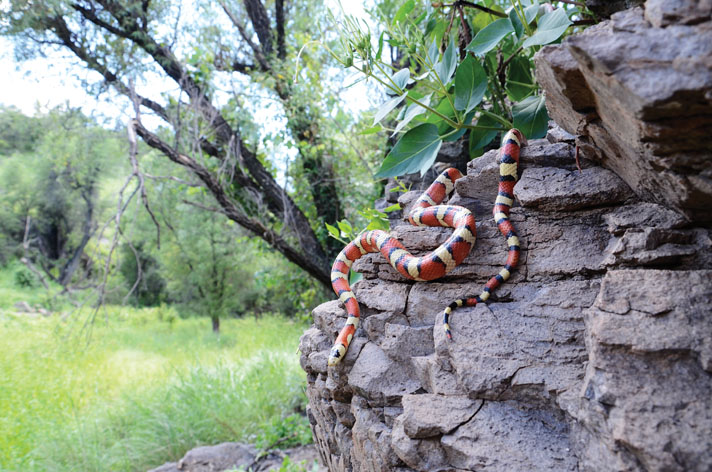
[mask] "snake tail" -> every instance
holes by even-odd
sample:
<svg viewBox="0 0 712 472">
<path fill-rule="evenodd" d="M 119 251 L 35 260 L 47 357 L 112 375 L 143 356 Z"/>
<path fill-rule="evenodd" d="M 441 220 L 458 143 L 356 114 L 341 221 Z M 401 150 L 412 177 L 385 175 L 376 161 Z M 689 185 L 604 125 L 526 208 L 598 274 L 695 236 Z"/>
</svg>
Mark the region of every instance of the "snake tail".
<svg viewBox="0 0 712 472">
<path fill-rule="evenodd" d="M 518 266 L 520 255 L 520 242 L 516 231 L 509 218 L 510 210 L 514 202 L 514 187 L 518 179 L 518 169 L 520 148 L 526 144 L 526 139 L 518 129 L 512 129 L 504 136 L 499 153 L 499 172 L 500 170 L 498 192 L 493 210 L 494 218 L 500 232 L 506 239 L 508 250 L 508 255 L 503 269 L 496 275 L 490 278 L 480 295 L 457 299 L 445 308 L 443 316 L 443 328 L 448 339 L 452 340 L 452 335 L 449 324 L 449 317 L 456 308 L 463 306 L 474 306 L 489 299 L 491 293 L 504 282 L 508 280 L 512 272 Z"/>
<path fill-rule="evenodd" d="M 409 216 L 409 222 L 416 226 L 437 226 L 454 228 L 453 232 L 443 244 L 433 251 L 420 257 L 413 256 L 399 241 L 386 232 L 379 230 L 367 231 L 348 244 L 338 255 L 332 267 L 331 273 L 332 287 L 345 306 L 348 316 L 346 323 L 340 332 L 331 351 L 327 365 L 336 365 L 343 359 L 358 327 L 360 316 L 359 306 L 348 282 L 348 274 L 354 262 L 365 254 L 380 252 L 399 273 L 409 279 L 419 281 L 429 281 L 444 276 L 462 262 L 475 244 L 476 228 L 474 216 L 464 207 L 452 205 L 441 205 L 444 199 L 454 190 L 455 181 L 463 176 L 457 169 L 449 168 L 440 174 L 437 178 L 416 202 Z"/>
</svg>

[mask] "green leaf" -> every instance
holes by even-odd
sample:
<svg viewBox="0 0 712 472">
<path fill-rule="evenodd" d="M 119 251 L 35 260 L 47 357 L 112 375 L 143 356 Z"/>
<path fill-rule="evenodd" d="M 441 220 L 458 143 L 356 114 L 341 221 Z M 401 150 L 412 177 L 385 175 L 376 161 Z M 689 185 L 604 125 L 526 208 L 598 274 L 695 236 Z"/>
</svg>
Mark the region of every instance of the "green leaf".
<svg viewBox="0 0 712 472">
<path fill-rule="evenodd" d="M 467 113 L 477 106 L 481 101 L 487 88 L 487 76 L 484 69 L 478 60 L 468 54 L 465 59 L 458 68 L 455 77 L 455 101 L 454 105 L 457 110 L 463 110 Z"/>
<path fill-rule="evenodd" d="M 392 110 L 398 105 L 406 98 L 406 94 L 402 94 L 404 95 L 394 97 L 383 104 L 377 112 L 374 117 L 373 125 L 375 126 L 377 124 Z"/>
<path fill-rule="evenodd" d="M 408 0 L 399 8 L 394 17 L 392 23 L 394 25 L 399 22 L 403 21 L 410 12 L 414 9 L 415 5 L 415 0 Z"/>
<path fill-rule="evenodd" d="M 383 31 L 380 35 L 379 37 L 377 54 L 376 55 L 376 60 L 379 61 L 381 60 L 383 48 L 384 38 L 385 31 Z"/>
<path fill-rule="evenodd" d="M 352 286 L 357 282 L 362 279 L 363 276 L 362 273 L 356 272 L 352 270 L 351 270 L 349 274 L 349 285 Z"/>
<path fill-rule="evenodd" d="M 524 13 L 525 19 L 527 22 L 527 24 L 531 24 L 533 22 L 537 15 L 539 10 L 539 4 L 537 0 L 536 2 L 535 1 L 531 5 L 524 9 Z"/>
<path fill-rule="evenodd" d="M 466 49 L 476 55 L 482 55 L 493 49 L 506 35 L 514 31 L 513 26 L 509 18 L 504 18 L 497 20 L 488 25 L 478 33 Z"/>
<path fill-rule="evenodd" d="M 339 229 L 344 236 L 350 236 L 354 229 L 353 228 L 349 222 L 345 220 L 340 220 L 342 221 L 337 221 L 336 224 L 339 228 Z"/>
<path fill-rule="evenodd" d="M 521 22 L 517 13 L 516 8 L 512 7 L 509 12 L 509 18 L 513 26 L 514 31 L 516 36 L 518 40 L 520 39 L 524 30 L 524 27 Z"/>
<path fill-rule="evenodd" d="M 399 203 L 396 203 L 384 209 L 383 210 L 384 213 L 389 213 L 395 211 L 401 210 L 401 207 Z"/>
<path fill-rule="evenodd" d="M 457 64 L 457 50 L 452 37 L 448 47 L 444 53 L 441 61 L 435 65 L 434 69 L 443 84 L 447 84 L 450 80 Z"/>
<path fill-rule="evenodd" d="M 558 39 L 572 23 L 568 17 L 564 9 L 560 8 L 546 14 L 539 20 L 536 33 L 524 41 L 523 46 L 528 47 L 536 45 L 543 45 L 548 44 Z"/>
<path fill-rule="evenodd" d="M 442 143 L 436 125 L 425 123 L 413 128 L 404 134 L 386 157 L 375 177 L 379 178 L 392 177 L 420 171 L 422 176 L 433 164 Z"/>
<path fill-rule="evenodd" d="M 431 64 L 435 65 L 438 61 L 439 56 L 440 52 L 439 51 L 439 47 L 436 40 L 433 40 L 433 41 L 428 50 L 428 60 L 429 58 Z"/>
<path fill-rule="evenodd" d="M 404 90 L 410 78 L 410 72 L 408 68 L 403 68 L 391 76 L 391 80 L 400 90 Z M 393 95 L 395 94 L 392 90 L 387 90 L 387 94 Z"/>
<path fill-rule="evenodd" d="M 437 112 L 449 118 L 455 118 L 455 111 L 452 106 L 451 101 L 444 97 L 440 102 L 435 108 Z M 440 123 L 444 124 L 449 127 L 444 121 L 441 117 L 435 114 L 430 114 L 424 121 L 428 123 L 440 124 Z"/>
<path fill-rule="evenodd" d="M 469 141 L 470 154 L 472 158 L 474 152 L 480 150 L 489 144 L 495 137 L 500 132 L 496 130 L 478 129 L 470 130 Z M 488 127 L 495 127 L 502 126 L 498 122 L 486 115 L 482 115 L 477 121 L 477 125 Z"/>
<path fill-rule="evenodd" d="M 545 101 L 543 96 L 531 96 L 514 105 L 512 109 L 514 127 L 519 129 L 528 139 L 536 139 L 545 136 L 549 119 L 545 105 Z"/>
<path fill-rule="evenodd" d="M 435 27 L 437 23 L 437 21 L 435 18 L 431 18 L 426 25 L 425 32 L 424 30 L 423 36 L 426 37 L 432 32 Z"/>
<path fill-rule="evenodd" d="M 403 129 L 412 119 L 426 111 L 426 109 L 415 103 L 410 104 L 405 111 L 403 119 L 399 122 L 394 131 L 393 134 L 394 135 Z M 418 100 L 424 105 L 429 106 L 432 93 Z"/>
<path fill-rule="evenodd" d="M 340 239 L 340 232 L 337 228 L 333 226 L 328 223 L 324 223 L 327 229 L 331 236 L 337 239 Z"/>
<path fill-rule="evenodd" d="M 377 123 L 377 125 L 371 127 L 360 132 L 359 135 L 367 135 L 374 134 L 381 131 L 383 129 L 381 125 Z"/>
<path fill-rule="evenodd" d="M 414 24 L 417 25 L 421 23 L 427 16 L 428 15 L 427 11 L 423 11 L 414 21 Z"/>
<path fill-rule="evenodd" d="M 531 75 L 530 60 L 523 56 L 517 56 L 510 63 L 507 70 L 507 79 L 506 90 L 508 95 L 513 102 L 520 101 L 532 93 L 533 87 L 517 84 L 520 83 L 527 84 L 531 84 L 533 80 Z M 510 81 L 519 82 L 514 84 Z"/>
</svg>

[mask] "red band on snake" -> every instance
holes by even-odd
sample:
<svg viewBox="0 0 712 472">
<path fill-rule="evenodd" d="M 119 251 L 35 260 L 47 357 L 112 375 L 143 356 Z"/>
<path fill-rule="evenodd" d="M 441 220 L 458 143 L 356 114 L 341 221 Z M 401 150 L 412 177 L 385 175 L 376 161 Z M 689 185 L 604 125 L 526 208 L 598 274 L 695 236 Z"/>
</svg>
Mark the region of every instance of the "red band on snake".
<svg viewBox="0 0 712 472">
<path fill-rule="evenodd" d="M 409 216 L 410 224 L 417 226 L 434 226 L 453 227 L 454 231 L 447 241 L 430 253 L 420 257 L 412 256 L 400 242 L 384 231 L 377 230 L 365 232 L 345 247 L 336 258 L 331 271 L 332 287 L 346 307 L 348 317 L 345 325 L 339 334 L 329 356 L 328 365 L 334 365 L 340 362 L 345 355 L 358 326 L 360 314 L 359 306 L 348 282 L 348 274 L 353 263 L 368 252 L 381 252 L 395 269 L 406 278 L 418 281 L 430 281 L 444 276 L 462 262 L 475 244 L 476 232 L 475 219 L 469 210 L 460 206 L 439 204 L 452 192 L 456 180 L 463 176 L 457 169 L 451 168 L 443 172 L 417 201 Z M 513 203 L 513 188 L 518 178 L 519 147 L 527 142 L 519 130 L 511 129 L 504 137 L 499 157 L 500 179 L 498 193 L 493 212 L 499 230 L 507 240 L 508 254 L 504 269 L 488 281 L 480 295 L 456 300 L 444 309 L 443 324 L 448 339 L 452 339 L 448 318 L 454 309 L 460 306 L 473 306 L 488 299 L 492 291 L 508 278 L 518 263 L 520 251 L 518 236 L 509 219 L 509 211 Z"/>
</svg>

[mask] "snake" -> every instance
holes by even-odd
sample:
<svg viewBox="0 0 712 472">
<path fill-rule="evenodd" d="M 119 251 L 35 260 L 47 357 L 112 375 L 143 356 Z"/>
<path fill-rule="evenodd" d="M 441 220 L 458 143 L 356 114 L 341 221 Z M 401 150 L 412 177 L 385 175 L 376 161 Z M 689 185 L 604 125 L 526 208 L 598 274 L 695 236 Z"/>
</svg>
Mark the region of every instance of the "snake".
<svg viewBox="0 0 712 472">
<path fill-rule="evenodd" d="M 366 254 L 380 252 L 401 275 L 408 279 L 418 281 L 430 281 L 442 277 L 453 270 L 466 258 L 476 241 L 476 223 L 471 211 L 461 206 L 441 204 L 452 192 L 458 179 L 464 175 L 456 168 L 448 168 L 440 174 L 415 203 L 408 217 L 409 224 L 416 226 L 447 227 L 455 229 L 444 243 L 431 252 L 419 257 L 414 256 L 394 237 L 382 230 L 365 231 L 344 247 L 336 258 L 331 270 L 332 288 L 346 308 L 348 317 L 337 337 L 327 362 L 330 367 L 338 364 L 344 357 L 359 325 L 360 315 L 359 305 L 349 283 L 348 275 L 354 262 Z M 520 147 L 526 145 L 526 138 L 518 129 L 511 129 L 505 134 L 498 154 L 499 174 L 498 191 L 493 209 L 494 219 L 501 234 L 506 238 L 508 253 L 504 268 L 497 274 L 490 278 L 479 295 L 456 299 L 443 310 L 442 325 L 448 340 L 452 340 L 449 318 L 455 309 L 464 306 L 474 306 L 488 300 L 492 292 L 510 277 L 512 272 L 518 265 L 521 250 L 518 235 L 509 218 L 510 210 L 514 202 L 513 190 L 518 178 Z"/>
</svg>

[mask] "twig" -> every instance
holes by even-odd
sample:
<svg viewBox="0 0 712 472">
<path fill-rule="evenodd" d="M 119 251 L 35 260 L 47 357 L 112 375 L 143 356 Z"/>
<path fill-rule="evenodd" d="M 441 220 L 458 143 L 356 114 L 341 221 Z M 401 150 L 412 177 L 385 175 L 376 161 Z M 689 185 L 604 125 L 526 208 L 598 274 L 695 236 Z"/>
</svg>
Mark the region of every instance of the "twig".
<svg viewBox="0 0 712 472">
<path fill-rule="evenodd" d="M 181 201 L 186 204 L 208 211 L 216 213 L 225 214 L 227 214 L 222 210 L 224 209 L 214 207 L 210 207 L 194 202 L 188 200 L 182 199 Z"/>
<path fill-rule="evenodd" d="M 46 290 L 49 290 L 49 286 L 46 281 L 44 277 L 34 265 L 30 260 L 28 256 L 29 248 L 29 236 L 31 221 L 31 217 L 27 214 L 25 228 L 25 232 L 23 238 L 23 252 L 24 256 L 20 260 L 23 264 L 27 266 L 38 278 Z"/>
<path fill-rule="evenodd" d="M 586 8 L 586 7 L 585 3 L 573 0 L 555 0 L 557 1 L 568 4 L 574 5 L 582 8 Z"/>
<path fill-rule="evenodd" d="M 129 158 L 132 165 L 133 173 L 138 179 L 140 193 L 143 204 L 150 216 L 156 228 L 157 238 L 157 246 L 160 250 L 160 226 L 153 212 L 150 207 L 146 190 L 144 177 L 139 168 L 137 157 L 138 148 L 136 132 L 132 124 L 130 124 L 127 130 L 130 147 L 129 154 Z M 135 120 L 140 122 L 140 103 L 136 94 L 133 79 L 130 82 L 130 91 L 136 117 Z"/>
<path fill-rule="evenodd" d="M 509 56 L 506 60 L 499 64 L 498 68 L 497 69 L 497 76 L 498 76 L 504 72 L 506 68 L 513 59 L 523 50 L 523 46 L 520 46 L 516 51 Z"/>
<path fill-rule="evenodd" d="M 507 14 L 503 13 L 469 1 L 463 0 L 458 0 L 451 4 L 446 4 L 444 3 L 440 4 L 434 3 L 433 6 L 435 7 L 439 6 L 446 7 L 454 7 L 463 6 L 477 9 L 490 14 L 497 16 L 501 18 L 508 18 Z"/>
</svg>

